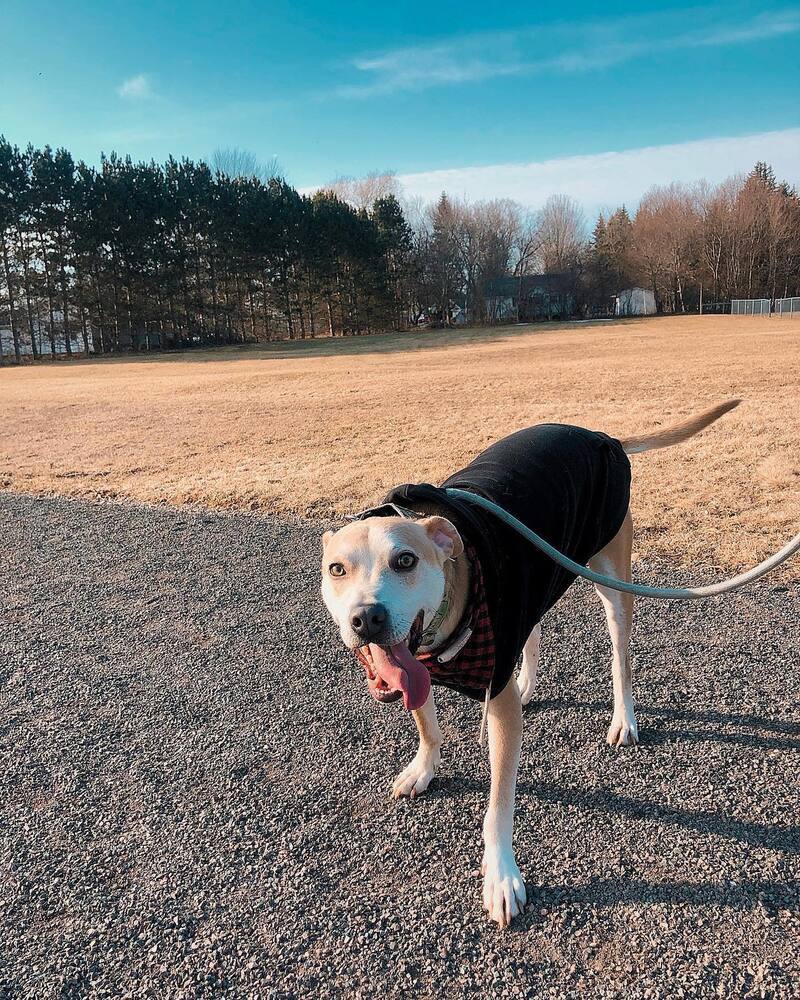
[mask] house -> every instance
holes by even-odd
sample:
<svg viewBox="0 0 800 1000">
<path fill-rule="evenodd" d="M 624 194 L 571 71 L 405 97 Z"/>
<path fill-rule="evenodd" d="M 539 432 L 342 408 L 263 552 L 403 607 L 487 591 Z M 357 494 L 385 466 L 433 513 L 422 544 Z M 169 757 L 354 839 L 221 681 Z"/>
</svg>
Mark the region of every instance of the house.
<svg viewBox="0 0 800 1000">
<path fill-rule="evenodd" d="M 487 318 L 492 322 L 548 320 L 556 318 L 565 318 L 573 314 L 575 307 L 571 275 L 554 273 L 531 275 L 498 277 L 488 281 L 485 287 Z"/>
<path fill-rule="evenodd" d="M 638 287 L 634 287 L 619 292 L 615 297 L 615 315 L 622 316 L 645 315 L 653 315 L 657 312 L 654 292 L 651 290 Z"/>
</svg>

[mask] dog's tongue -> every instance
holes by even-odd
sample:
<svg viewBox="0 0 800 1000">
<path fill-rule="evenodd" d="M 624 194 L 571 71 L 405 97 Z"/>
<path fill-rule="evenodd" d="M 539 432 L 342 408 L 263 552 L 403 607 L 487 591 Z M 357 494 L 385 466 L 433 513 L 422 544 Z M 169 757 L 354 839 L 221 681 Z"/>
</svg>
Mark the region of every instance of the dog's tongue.
<svg viewBox="0 0 800 1000">
<path fill-rule="evenodd" d="M 373 668 L 391 689 L 402 692 L 404 705 L 407 710 L 415 710 L 421 708 L 426 702 L 430 692 L 431 682 L 428 670 L 413 656 L 405 643 L 398 643 L 388 648 L 373 644 L 369 645 Z"/>
</svg>

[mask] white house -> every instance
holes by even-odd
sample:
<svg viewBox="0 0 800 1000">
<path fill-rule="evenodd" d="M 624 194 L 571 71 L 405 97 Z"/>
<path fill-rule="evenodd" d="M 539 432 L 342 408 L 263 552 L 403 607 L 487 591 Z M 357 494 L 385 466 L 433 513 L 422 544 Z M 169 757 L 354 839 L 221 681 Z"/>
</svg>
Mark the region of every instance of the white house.
<svg viewBox="0 0 800 1000">
<path fill-rule="evenodd" d="M 618 292 L 615 298 L 615 314 L 619 316 L 650 315 L 656 314 L 656 304 L 653 290 L 635 287 Z"/>
</svg>

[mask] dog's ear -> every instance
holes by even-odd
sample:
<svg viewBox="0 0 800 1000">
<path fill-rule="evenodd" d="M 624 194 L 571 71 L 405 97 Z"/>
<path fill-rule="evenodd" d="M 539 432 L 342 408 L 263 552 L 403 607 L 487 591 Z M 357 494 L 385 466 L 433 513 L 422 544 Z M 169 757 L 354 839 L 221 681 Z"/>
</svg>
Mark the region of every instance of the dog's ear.
<svg viewBox="0 0 800 1000">
<path fill-rule="evenodd" d="M 332 530 L 328 530 L 323 533 L 322 540 L 322 544 L 323 552 L 330 539 L 333 537 L 334 533 Z"/>
<path fill-rule="evenodd" d="M 449 520 L 440 516 L 433 516 L 423 519 L 421 523 L 430 539 L 442 553 L 445 559 L 455 559 L 463 553 L 464 546 L 458 530 Z"/>
</svg>

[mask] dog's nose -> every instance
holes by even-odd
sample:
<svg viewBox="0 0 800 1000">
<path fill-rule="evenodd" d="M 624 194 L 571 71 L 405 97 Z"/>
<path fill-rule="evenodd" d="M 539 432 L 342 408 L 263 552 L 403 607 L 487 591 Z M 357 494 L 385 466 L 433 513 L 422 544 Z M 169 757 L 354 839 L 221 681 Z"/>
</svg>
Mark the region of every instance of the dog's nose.
<svg viewBox="0 0 800 1000">
<path fill-rule="evenodd" d="M 355 634 L 365 642 L 376 641 L 384 636 L 388 620 L 388 614 L 383 604 L 369 604 L 355 607 L 351 612 L 350 623 Z"/>
</svg>

